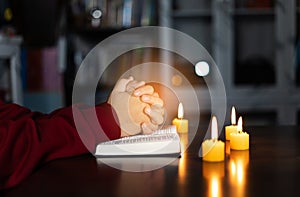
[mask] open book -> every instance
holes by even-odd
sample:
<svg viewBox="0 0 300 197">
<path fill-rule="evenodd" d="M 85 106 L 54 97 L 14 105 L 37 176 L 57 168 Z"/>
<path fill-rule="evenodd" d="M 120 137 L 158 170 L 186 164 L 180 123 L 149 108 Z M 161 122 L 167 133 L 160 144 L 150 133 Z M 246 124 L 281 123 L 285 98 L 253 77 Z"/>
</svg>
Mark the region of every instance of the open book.
<svg viewBox="0 0 300 197">
<path fill-rule="evenodd" d="M 115 140 L 105 142 L 97 144 L 95 155 L 99 157 L 124 156 L 156 156 L 175 155 L 180 156 L 180 139 L 177 133 L 175 125 L 156 131 L 149 135 L 138 135 L 127 137 L 122 138 Z"/>
</svg>

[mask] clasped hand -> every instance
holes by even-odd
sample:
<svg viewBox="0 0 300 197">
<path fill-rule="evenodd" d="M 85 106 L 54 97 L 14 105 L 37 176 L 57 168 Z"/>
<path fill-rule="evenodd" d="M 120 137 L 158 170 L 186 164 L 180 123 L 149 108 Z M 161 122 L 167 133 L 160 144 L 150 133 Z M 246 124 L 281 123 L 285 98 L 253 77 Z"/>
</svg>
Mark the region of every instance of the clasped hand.
<svg viewBox="0 0 300 197">
<path fill-rule="evenodd" d="M 121 130 L 121 137 L 139 134 L 140 133 L 149 134 L 158 129 L 160 125 L 164 122 L 164 105 L 163 101 L 155 91 L 151 85 L 147 85 L 144 81 L 136 81 L 132 76 L 127 79 L 120 79 L 115 86 L 109 98 L 108 103 L 112 105 L 118 116 Z"/>
</svg>

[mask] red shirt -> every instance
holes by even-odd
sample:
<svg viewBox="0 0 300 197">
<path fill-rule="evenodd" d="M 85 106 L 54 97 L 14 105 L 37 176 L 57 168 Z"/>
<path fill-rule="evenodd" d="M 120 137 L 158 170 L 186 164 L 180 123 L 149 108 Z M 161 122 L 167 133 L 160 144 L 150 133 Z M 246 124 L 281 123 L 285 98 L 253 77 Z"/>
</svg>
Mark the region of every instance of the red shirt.
<svg viewBox="0 0 300 197">
<path fill-rule="evenodd" d="M 87 153 L 98 143 L 108 139 L 95 128 L 99 128 L 88 118 L 88 115 L 93 109 L 85 107 L 83 110 L 82 106 L 74 106 L 73 108 L 81 127 L 85 132 L 88 144 L 88 147 L 85 147 L 76 129 L 73 118 L 72 107 L 61 108 L 49 114 L 44 114 L 37 112 L 33 112 L 28 109 L 15 104 L 6 104 L 0 101 L 0 189 L 5 189 L 15 186 L 27 177 L 39 166 L 49 161 L 60 158 L 76 156 Z M 100 124 L 104 132 L 109 139 L 116 139 L 120 137 L 120 129 L 116 120 L 112 109 L 109 104 L 105 103 L 96 106 L 96 113 Z"/>
</svg>

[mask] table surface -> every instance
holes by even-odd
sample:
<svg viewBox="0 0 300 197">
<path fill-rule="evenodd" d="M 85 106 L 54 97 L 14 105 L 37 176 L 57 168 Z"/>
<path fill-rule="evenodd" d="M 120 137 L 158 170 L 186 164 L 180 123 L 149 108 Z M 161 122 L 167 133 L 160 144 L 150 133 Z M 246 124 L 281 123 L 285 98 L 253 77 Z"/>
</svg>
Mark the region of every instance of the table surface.
<svg viewBox="0 0 300 197">
<path fill-rule="evenodd" d="M 180 159 L 176 159 L 170 164 L 164 167 L 154 170 L 146 172 L 128 172 L 113 168 L 96 160 L 92 155 L 84 155 L 79 157 L 56 160 L 49 163 L 39 169 L 31 176 L 20 185 L 10 190 L 0 193 L 1 196 L 52 196 L 56 195 L 73 196 L 299 196 L 298 194 L 300 185 L 298 181 L 300 178 L 300 127 L 283 126 L 283 127 L 248 127 L 246 132 L 250 133 L 250 151 L 226 151 L 226 158 L 224 162 L 214 163 L 204 162 L 198 156 L 201 141 L 199 131 L 187 150 Z"/>
</svg>

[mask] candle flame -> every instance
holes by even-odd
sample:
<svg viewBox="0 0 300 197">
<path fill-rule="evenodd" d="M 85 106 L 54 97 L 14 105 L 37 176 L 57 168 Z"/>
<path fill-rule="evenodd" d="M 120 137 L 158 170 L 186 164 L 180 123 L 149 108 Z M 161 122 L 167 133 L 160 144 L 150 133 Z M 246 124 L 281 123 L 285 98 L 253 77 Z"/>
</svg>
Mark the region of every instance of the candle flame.
<svg viewBox="0 0 300 197">
<path fill-rule="evenodd" d="M 183 118 L 184 114 L 183 104 L 181 103 L 179 103 L 178 110 L 178 118 L 181 119 Z"/>
<path fill-rule="evenodd" d="M 237 129 L 238 133 L 239 131 L 243 131 L 242 122 L 242 117 L 239 117 L 238 122 Z"/>
<path fill-rule="evenodd" d="M 233 105 L 231 112 L 231 123 L 232 125 L 236 125 L 236 111 L 234 106 Z"/>
<path fill-rule="evenodd" d="M 213 139 L 217 139 L 218 137 L 218 129 L 217 120 L 216 116 L 214 116 L 212 117 L 211 130 L 211 138 Z"/>
</svg>

